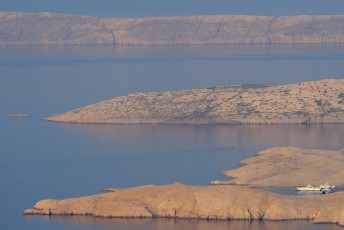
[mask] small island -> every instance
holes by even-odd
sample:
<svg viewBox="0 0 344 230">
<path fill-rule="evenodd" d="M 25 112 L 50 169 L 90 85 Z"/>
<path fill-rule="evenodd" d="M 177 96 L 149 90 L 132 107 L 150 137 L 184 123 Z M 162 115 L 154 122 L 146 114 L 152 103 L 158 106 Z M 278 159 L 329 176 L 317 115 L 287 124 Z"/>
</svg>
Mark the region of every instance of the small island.
<svg viewBox="0 0 344 230">
<path fill-rule="evenodd" d="M 12 114 L 7 116 L 10 118 L 27 118 L 32 116 L 29 114 Z"/>
<path fill-rule="evenodd" d="M 308 125 L 318 123 L 344 123 L 344 79 L 326 79 L 322 80 L 275 86 L 269 85 L 258 85 L 254 84 L 232 85 L 201 89 L 196 89 L 167 92 L 154 92 L 136 93 L 107 100 L 57 115 L 49 117 L 45 120 L 71 123 L 136 124 L 145 123 L 168 124 L 301 124 Z"/>
<path fill-rule="evenodd" d="M 129 188 L 111 188 L 105 189 L 106 193 L 84 197 L 59 200 L 48 199 L 37 202 L 33 208 L 24 211 L 24 215 L 81 215 L 110 218 L 117 217 L 125 217 L 152 218 L 156 217 L 169 218 L 185 218 L 225 220 L 311 220 L 315 223 L 334 223 L 344 226 L 344 192 L 340 192 L 324 195 L 291 196 L 278 194 L 245 186 L 231 185 L 203 186 L 192 186 L 176 183 L 176 184 L 157 186 L 151 185 Z M 292 158 L 301 152 L 313 159 L 312 163 L 319 164 L 323 162 L 323 158 L 314 156 L 326 156 L 335 161 L 339 154 L 343 156 L 343 152 L 331 152 L 324 150 L 308 150 L 296 148 L 269 149 L 259 154 L 265 156 L 272 152 L 279 152 L 282 157 L 275 163 L 284 164 L 280 160 L 284 157 Z M 302 174 L 295 174 L 292 181 L 298 181 L 302 184 L 309 183 Z M 312 164 L 303 165 L 306 176 L 314 172 Z M 331 172 L 333 164 L 323 164 L 323 169 Z M 286 167 L 283 173 L 290 173 L 294 172 L 294 167 Z M 342 185 L 344 181 L 343 177 L 338 176 L 337 182 Z M 283 170 L 274 170 L 275 176 L 280 175 Z M 252 173 L 259 173 L 258 167 Z M 245 171 L 239 171 L 238 178 L 240 173 L 244 175 Z M 342 165 L 342 156 L 338 159 Z M 343 173 L 333 173 L 338 175 Z M 294 185 L 290 181 L 289 185 Z"/>
</svg>

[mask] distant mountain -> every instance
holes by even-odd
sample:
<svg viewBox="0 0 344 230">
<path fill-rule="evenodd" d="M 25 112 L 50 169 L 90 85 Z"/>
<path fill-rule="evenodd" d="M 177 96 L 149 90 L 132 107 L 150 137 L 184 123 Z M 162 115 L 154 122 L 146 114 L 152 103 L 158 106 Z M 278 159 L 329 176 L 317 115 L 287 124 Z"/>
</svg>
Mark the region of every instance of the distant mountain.
<svg viewBox="0 0 344 230">
<path fill-rule="evenodd" d="M 186 124 L 209 124 L 220 123 L 231 124 L 235 123 L 244 124 L 285 124 L 338 123 L 344 123 L 344 79 L 327 79 L 323 80 L 276 86 L 266 85 L 232 85 L 202 89 L 195 89 L 171 92 L 151 92 L 131 94 L 104 101 L 68 112 L 52 116 L 46 119 L 52 121 L 75 123 L 153 123 Z"/>
<path fill-rule="evenodd" d="M 124 18 L 104 18 L 55 13 L 34 13 L 0 12 L 0 45 L 21 45 L 44 44 L 110 44 L 133 45 L 200 44 L 243 44 L 262 43 L 266 44 L 285 43 L 344 43 L 344 15 L 322 15 L 312 16 L 308 15 L 292 16 L 282 16 L 278 17 L 270 16 L 226 15 L 183 16 L 170 17 Z"/>
</svg>

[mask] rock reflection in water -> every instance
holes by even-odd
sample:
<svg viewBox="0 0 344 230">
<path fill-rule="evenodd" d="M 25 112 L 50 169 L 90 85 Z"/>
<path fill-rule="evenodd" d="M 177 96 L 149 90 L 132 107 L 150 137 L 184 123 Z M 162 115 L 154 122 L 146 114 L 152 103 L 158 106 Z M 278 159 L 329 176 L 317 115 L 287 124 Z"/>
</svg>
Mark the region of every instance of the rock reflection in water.
<svg viewBox="0 0 344 230">
<path fill-rule="evenodd" d="M 144 139 L 147 144 L 158 143 L 157 140 L 168 140 L 166 144 L 171 143 L 170 140 L 174 140 L 173 144 L 174 146 L 178 143 L 187 143 L 194 142 L 204 143 L 204 145 L 222 148 L 226 147 L 249 146 L 260 146 L 263 148 L 269 148 L 277 146 L 285 146 L 308 147 L 314 148 L 318 147 L 334 149 L 343 148 L 342 136 L 344 135 L 344 125 L 333 124 L 305 126 L 301 125 L 207 125 L 129 125 L 109 125 L 84 124 L 76 125 L 74 131 L 81 132 L 94 138 L 119 140 L 126 142 L 136 140 L 140 142 Z"/>
<path fill-rule="evenodd" d="M 123 218 L 114 218 L 110 219 L 81 216 L 54 216 L 52 217 L 30 217 L 33 218 L 44 219 L 52 222 L 56 221 L 63 225 L 69 226 L 73 225 L 74 229 L 83 229 L 87 226 L 91 229 L 112 229 L 117 230 L 121 229 L 132 230 L 148 230 L 146 229 L 155 230 L 163 229 L 168 230 L 176 229 L 183 230 L 191 230 L 195 229 L 200 230 L 232 230 L 230 229 L 237 230 L 237 229 L 244 230 L 273 230 L 277 229 L 282 230 L 304 230 L 308 229 L 317 230 L 326 230 L 324 229 L 339 230 L 343 228 L 335 225 L 317 224 L 313 224 L 312 221 L 224 221 L 192 220 L 175 219 L 143 218 L 139 219 Z"/>
</svg>

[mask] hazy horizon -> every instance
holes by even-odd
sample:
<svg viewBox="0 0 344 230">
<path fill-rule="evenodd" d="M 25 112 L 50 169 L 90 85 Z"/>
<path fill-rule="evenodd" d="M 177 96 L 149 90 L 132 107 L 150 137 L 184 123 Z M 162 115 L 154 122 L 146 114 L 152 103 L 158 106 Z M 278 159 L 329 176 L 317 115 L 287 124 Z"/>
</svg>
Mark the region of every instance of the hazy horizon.
<svg viewBox="0 0 344 230">
<path fill-rule="evenodd" d="M 340 0 L 290 0 L 286 1 L 278 0 L 242 1 L 233 0 L 217 1 L 215 5 L 213 0 L 190 0 L 186 1 L 180 0 L 171 1 L 155 0 L 128 0 L 124 1 L 116 0 L 98 0 L 96 4 L 94 0 L 61 0 L 57 1 L 37 0 L 12 0 L 10 1 L 4 1 L 0 2 L 0 11 L 40 12 L 49 12 L 66 13 L 97 16 L 108 17 L 137 17 L 160 16 L 182 16 L 191 15 L 214 14 L 236 14 L 259 15 L 274 15 L 272 16 L 285 15 L 316 14 L 344 14 L 344 1 Z"/>
</svg>

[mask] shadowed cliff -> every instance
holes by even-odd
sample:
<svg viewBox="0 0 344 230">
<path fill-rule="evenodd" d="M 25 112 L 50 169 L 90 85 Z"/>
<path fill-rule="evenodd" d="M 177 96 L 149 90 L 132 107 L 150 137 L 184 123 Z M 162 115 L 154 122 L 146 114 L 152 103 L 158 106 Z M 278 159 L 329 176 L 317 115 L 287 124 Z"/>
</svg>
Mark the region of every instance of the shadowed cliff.
<svg viewBox="0 0 344 230">
<path fill-rule="evenodd" d="M 344 15 L 322 15 L 312 16 L 308 15 L 292 16 L 281 16 L 277 17 L 271 16 L 227 15 L 212 15 L 138 18 L 104 18 L 55 13 L 34 13 L 0 12 L 0 45 L 60 44 L 121 44 L 130 45 L 201 44 L 232 44 L 261 43 L 269 44 L 278 43 L 344 43 Z"/>
</svg>

